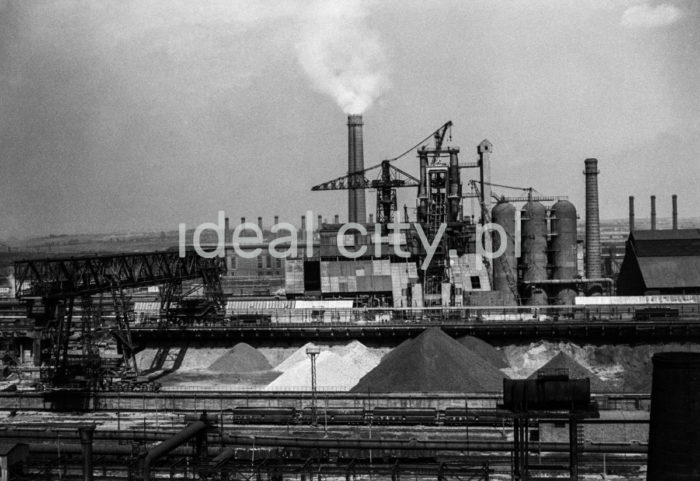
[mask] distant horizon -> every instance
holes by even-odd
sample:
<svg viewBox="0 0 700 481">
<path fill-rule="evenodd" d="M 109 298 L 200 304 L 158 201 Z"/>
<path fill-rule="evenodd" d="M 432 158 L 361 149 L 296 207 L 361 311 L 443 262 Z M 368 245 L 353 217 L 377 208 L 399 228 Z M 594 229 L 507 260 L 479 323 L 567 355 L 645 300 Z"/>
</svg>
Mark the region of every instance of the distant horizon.
<svg viewBox="0 0 700 481">
<path fill-rule="evenodd" d="M 142 236 L 149 235 L 158 236 L 162 233 L 176 238 L 179 234 L 176 228 L 168 230 L 155 230 L 151 231 L 147 230 L 139 231 L 134 230 L 126 231 L 98 232 L 52 233 L 46 235 L 30 236 L 21 238 L 17 237 L 11 238 L 0 238 L 0 242 L 23 242 L 55 238 L 76 237 L 121 236 L 135 235 Z M 678 217 L 679 228 L 684 228 L 680 225 L 691 223 L 694 227 L 684 227 L 691 229 L 696 228 L 700 228 L 700 216 L 695 217 Z M 608 223 L 622 223 L 627 224 L 629 218 L 616 218 L 600 219 L 601 224 Z M 635 217 L 635 226 L 646 226 L 650 225 L 650 218 Z M 666 224 L 671 225 L 672 221 L 672 217 L 661 217 L 657 216 L 657 230 L 659 230 L 659 224 Z M 585 225 L 585 218 L 580 215 L 577 223 L 578 227 Z M 263 224 L 263 230 L 269 230 L 269 225 Z M 230 225 L 232 230 L 238 223 L 232 223 Z M 186 232 L 192 232 L 195 228 L 190 228 Z"/>
</svg>

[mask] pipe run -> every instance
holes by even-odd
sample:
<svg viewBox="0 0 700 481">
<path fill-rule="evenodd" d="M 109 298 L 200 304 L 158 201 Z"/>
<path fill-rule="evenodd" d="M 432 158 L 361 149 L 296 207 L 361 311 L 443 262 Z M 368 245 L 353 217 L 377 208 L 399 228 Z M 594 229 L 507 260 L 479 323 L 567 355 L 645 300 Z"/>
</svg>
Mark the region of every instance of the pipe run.
<svg viewBox="0 0 700 481">
<path fill-rule="evenodd" d="M 224 444 L 243 446 L 300 448 L 337 449 L 357 449 L 400 450 L 419 451 L 423 450 L 454 451 L 493 451 L 508 452 L 513 450 L 513 442 L 491 441 L 462 441 L 442 440 L 420 441 L 415 439 L 403 440 L 368 439 L 360 438 L 307 438 L 272 436 L 261 437 L 236 435 L 238 436 L 224 436 L 222 440 Z M 648 448 L 644 445 L 632 445 L 621 443 L 611 443 L 609 444 L 587 445 L 581 449 L 582 452 L 597 453 L 617 453 L 646 454 Z M 569 443 L 533 443 L 530 449 L 551 452 L 569 452 Z"/>
<path fill-rule="evenodd" d="M 143 460 L 142 465 L 142 469 L 143 481 L 151 481 L 151 464 L 160 458 L 166 455 L 178 447 L 187 442 L 195 436 L 200 437 L 210 425 L 206 421 L 206 415 L 202 415 L 200 420 L 192 423 L 187 426 L 177 434 L 169 439 L 162 442 L 149 451 Z"/>
</svg>

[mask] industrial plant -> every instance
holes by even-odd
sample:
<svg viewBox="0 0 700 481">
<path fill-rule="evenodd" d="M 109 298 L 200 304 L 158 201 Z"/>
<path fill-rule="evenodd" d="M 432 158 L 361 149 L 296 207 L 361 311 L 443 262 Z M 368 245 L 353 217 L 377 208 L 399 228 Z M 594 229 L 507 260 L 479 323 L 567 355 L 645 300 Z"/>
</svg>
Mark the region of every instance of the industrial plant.
<svg viewBox="0 0 700 481">
<path fill-rule="evenodd" d="M 444 124 L 402 155 L 365 168 L 362 115 L 347 116 L 347 174 L 311 187 L 322 204 L 325 191 L 347 190 L 347 222 L 303 216 L 297 237 L 286 238 L 257 218 L 258 236 L 238 238 L 226 217 L 223 255 L 203 256 L 191 244 L 150 251 L 71 255 L 33 255 L 13 260 L 8 293 L 2 300 L 2 363 L 0 479 L 130 479 L 284 480 L 387 479 L 597 479 L 615 475 L 622 479 L 691 479 L 699 468 L 697 455 L 699 344 L 700 230 L 679 228 L 674 194 L 672 229 L 656 229 L 655 199 L 651 200 L 651 230 L 635 230 L 634 199 L 630 197 L 629 229 L 618 240 L 602 240 L 597 177 L 605 174 L 604 161 L 582 157 L 585 205 L 578 208 L 563 195 L 543 195 L 531 186 L 504 186 L 491 176 L 491 156 L 497 148 L 485 139 L 469 154 L 450 144 L 452 121 Z M 415 191 L 415 205 L 399 206 L 397 188 Z M 282 259 L 273 252 L 295 245 L 297 256 Z M 376 192 L 375 212 L 368 212 L 367 190 Z M 211 251 L 215 238 L 207 237 L 202 248 Z M 469 213 L 465 199 L 472 199 L 478 207 Z M 241 250 L 259 250 L 255 256 L 240 256 Z"/>
</svg>

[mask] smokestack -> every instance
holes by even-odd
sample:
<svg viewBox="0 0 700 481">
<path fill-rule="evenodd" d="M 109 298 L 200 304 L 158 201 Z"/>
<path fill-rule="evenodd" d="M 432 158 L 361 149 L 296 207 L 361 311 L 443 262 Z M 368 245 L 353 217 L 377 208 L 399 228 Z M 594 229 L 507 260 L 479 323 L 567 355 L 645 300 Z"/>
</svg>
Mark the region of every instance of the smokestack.
<svg viewBox="0 0 700 481">
<path fill-rule="evenodd" d="M 348 173 L 351 174 L 364 170 L 363 145 L 363 133 L 362 129 L 363 123 L 362 115 L 349 115 L 347 120 L 348 130 Z M 363 189 L 354 189 L 350 188 L 348 192 L 348 204 L 349 212 L 348 216 L 349 222 L 353 222 L 364 223 L 366 219 L 365 193 Z"/>
<path fill-rule="evenodd" d="M 258 217 L 258 226 L 262 232 L 263 229 L 263 224 L 262 217 Z"/>
<path fill-rule="evenodd" d="M 323 220 L 322 222 L 322 217 L 323 216 L 319 215 L 317 217 L 318 226 L 318 230 L 320 231 L 322 226 Z"/>
<path fill-rule="evenodd" d="M 229 217 L 225 217 L 225 226 L 224 240 L 227 245 L 230 241 L 230 228 Z"/>
<path fill-rule="evenodd" d="M 336 214 L 334 216 L 334 224 L 339 224 L 339 216 L 340 215 Z"/>
<path fill-rule="evenodd" d="M 276 215 L 274 217 L 274 224 L 278 224 L 279 222 L 279 217 L 280 216 Z"/>
<path fill-rule="evenodd" d="M 651 230 L 656 230 L 656 196 L 652 194 L 651 199 Z"/>
<path fill-rule="evenodd" d="M 369 216 L 369 223 L 372 224 L 374 223 L 374 217 L 372 213 L 370 213 Z"/>
<path fill-rule="evenodd" d="M 301 228 L 302 232 L 305 231 L 306 220 L 306 216 L 304 215 L 302 215 L 301 218 Z"/>
<path fill-rule="evenodd" d="M 634 196 L 629 196 L 629 231 L 632 232 L 634 231 L 635 211 L 634 213 Z"/>
<path fill-rule="evenodd" d="M 590 279 L 595 278 L 600 278 L 602 275 L 601 262 L 601 248 L 599 214 L 598 187 L 597 177 L 599 172 L 597 168 L 597 159 L 591 158 L 585 160 L 585 198 L 586 208 L 586 277 Z"/>
<path fill-rule="evenodd" d="M 677 201 L 677 195 L 673 193 L 672 198 L 672 229 L 677 231 L 678 227 L 678 222 Z"/>
<path fill-rule="evenodd" d="M 246 218 L 245 217 L 241 217 L 241 224 L 244 224 L 246 222 Z"/>
</svg>

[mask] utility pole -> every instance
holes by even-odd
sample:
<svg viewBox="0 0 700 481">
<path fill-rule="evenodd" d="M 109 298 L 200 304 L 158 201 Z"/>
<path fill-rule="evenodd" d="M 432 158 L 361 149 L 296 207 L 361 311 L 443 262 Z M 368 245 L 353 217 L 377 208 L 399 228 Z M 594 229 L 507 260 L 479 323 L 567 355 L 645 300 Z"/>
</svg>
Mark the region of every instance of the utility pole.
<svg viewBox="0 0 700 481">
<path fill-rule="evenodd" d="M 316 371 L 316 358 L 321 352 L 320 348 L 316 346 L 311 346 L 306 349 L 306 354 L 310 357 L 311 361 L 311 371 L 312 393 L 312 425 L 315 426 L 317 425 L 317 394 Z"/>
</svg>

